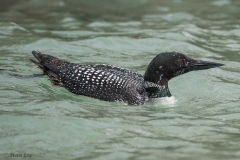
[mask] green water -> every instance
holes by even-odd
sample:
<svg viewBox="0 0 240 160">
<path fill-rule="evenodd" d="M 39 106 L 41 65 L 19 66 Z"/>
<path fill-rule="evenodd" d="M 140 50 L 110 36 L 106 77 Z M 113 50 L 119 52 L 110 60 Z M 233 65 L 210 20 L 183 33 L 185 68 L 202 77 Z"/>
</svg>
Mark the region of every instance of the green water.
<svg viewBox="0 0 240 160">
<path fill-rule="evenodd" d="M 153 57 L 159 53 L 167 51 L 175 51 L 183 53 L 192 58 L 223 63 L 227 66 L 208 70 L 188 73 L 171 80 L 169 86 L 173 97 L 166 99 L 161 99 L 153 103 L 140 106 L 131 106 L 118 102 L 107 102 L 69 93 L 63 88 L 52 86 L 47 77 L 31 78 L 22 78 L 11 76 L 5 73 L 0 73 L 0 159 L 22 159 L 13 156 L 28 154 L 32 156 L 24 159 L 46 159 L 99 160 L 135 159 L 149 160 L 153 159 L 172 160 L 213 160 L 240 159 L 240 15 L 240 1 L 220 0 L 176 0 L 168 1 L 146 0 L 82 0 L 76 1 L 66 0 L 62 1 L 58 0 L 25 0 L 19 1 L 1 0 L 0 11 L 0 69 L 4 69 L 10 72 L 29 75 L 41 73 L 39 69 L 28 60 L 33 57 L 31 51 L 36 50 L 53 55 L 68 61 L 84 64 L 106 63 L 124 67 L 144 73 L 146 68 Z"/>
</svg>

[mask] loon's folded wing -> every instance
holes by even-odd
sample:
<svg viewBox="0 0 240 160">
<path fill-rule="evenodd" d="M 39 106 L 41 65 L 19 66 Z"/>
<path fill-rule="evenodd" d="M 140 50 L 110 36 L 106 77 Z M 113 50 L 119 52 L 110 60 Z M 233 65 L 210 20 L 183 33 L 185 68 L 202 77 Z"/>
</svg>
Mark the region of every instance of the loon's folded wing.
<svg viewBox="0 0 240 160">
<path fill-rule="evenodd" d="M 144 95 L 145 90 L 142 83 L 138 80 L 129 75 L 119 71 L 107 69 L 100 69 L 99 66 L 97 67 L 86 65 L 87 66 L 81 65 L 73 65 L 75 66 L 60 69 L 60 71 L 58 74 L 58 79 L 63 85 L 66 89 L 73 93 L 87 96 L 109 101 L 123 101 L 129 104 L 143 104 L 146 100 L 146 95 Z"/>
</svg>

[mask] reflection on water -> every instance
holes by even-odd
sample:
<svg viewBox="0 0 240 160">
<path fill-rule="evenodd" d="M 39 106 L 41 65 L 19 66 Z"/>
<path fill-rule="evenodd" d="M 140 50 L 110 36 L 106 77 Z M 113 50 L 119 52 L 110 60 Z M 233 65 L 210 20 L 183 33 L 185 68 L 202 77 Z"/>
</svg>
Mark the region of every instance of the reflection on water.
<svg viewBox="0 0 240 160">
<path fill-rule="evenodd" d="M 189 73 L 170 80 L 170 89 L 173 97 L 161 99 L 143 106 L 131 106 L 118 102 L 106 102 L 82 96 L 73 95 L 62 88 L 52 86 L 46 77 L 26 78 L 21 78 L 0 72 L 0 84 L 0 154 L 8 156 L 12 153 L 19 154 L 32 154 L 33 159 L 178 159 L 240 159 L 239 145 L 240 89 L 239 85 L 240 81 L 240 40 L 239 1 L 223 0 L 212 0 L 199 2 L 194 0 L 174 0 L 168 1 L 146 0 L 115 0 L 111 1 L 103 0 L 99 1 L 93 0 L 84 1 L 56 0 L 50 1 L 21 0 L 23 1 L 2 0 L 0 8 L 0 65 L 0 69 L 5 69 L 12 73 L 18 73 L 27 75 L 40 73 L 39 69 L 34 66 L 29 60 L 32 50 L 38 50 L 58 57 L 65 60 L 85 64 L 106 63 L 133 69 L 143 74 L 148 64 L 157 53 L 168 51 L 175 51 L 183 53 L 193 58 L 224 63 L 224 67 Z"/>
</svg>

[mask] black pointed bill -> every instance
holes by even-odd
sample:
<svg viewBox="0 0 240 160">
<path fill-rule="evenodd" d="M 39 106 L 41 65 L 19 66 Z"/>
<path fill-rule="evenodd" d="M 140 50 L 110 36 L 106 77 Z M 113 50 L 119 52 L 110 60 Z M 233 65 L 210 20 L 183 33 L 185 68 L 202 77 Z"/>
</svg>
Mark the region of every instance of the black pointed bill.
<svg viewBox="0 0 240 160">
<path fill-rule="evenodd" d="M 204 61 L 191 61 L 193 62 L 189 63 L 187 67 L 188 67 L 192 70 L 203 70 L 217 67 L 224 66 L 224 64 L 214 62 Z"/>
</svg>

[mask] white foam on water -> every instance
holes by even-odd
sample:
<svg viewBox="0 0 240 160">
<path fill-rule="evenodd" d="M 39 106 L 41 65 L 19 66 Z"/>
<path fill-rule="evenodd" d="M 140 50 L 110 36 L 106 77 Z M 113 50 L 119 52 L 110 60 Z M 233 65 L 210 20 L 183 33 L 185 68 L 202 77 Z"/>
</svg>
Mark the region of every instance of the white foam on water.
<svg viewBox="0 0 240 160">
<path fill-rule="evenodd" d="M 179 101 L 173 96 L 169 97 L 167 97 L 157 98 L 152 101 L 148 104 L 148 106 L 159 107 L 175 107 L 175 104 Z"/>
</svg>

